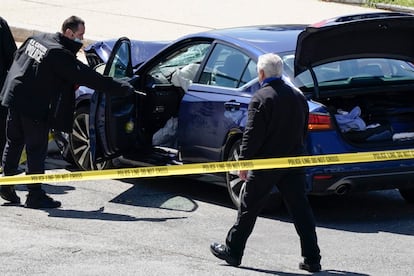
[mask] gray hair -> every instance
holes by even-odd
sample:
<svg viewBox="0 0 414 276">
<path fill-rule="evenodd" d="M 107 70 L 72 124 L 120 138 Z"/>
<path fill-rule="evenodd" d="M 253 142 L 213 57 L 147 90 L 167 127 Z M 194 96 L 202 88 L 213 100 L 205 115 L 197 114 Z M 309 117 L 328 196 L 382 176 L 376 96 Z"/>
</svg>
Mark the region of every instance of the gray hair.
<svg viewBox="0 0 414 276">
<path fill-rule="evenodd" d="M 257 70 L 263 70 L 266 78 L 273 77 L 281 77 L 283 73 L 283 62 L 281 58 L 276 54 L 271 53 L 267 53 L 262 55 L 258 57 Z"/>
</svg>

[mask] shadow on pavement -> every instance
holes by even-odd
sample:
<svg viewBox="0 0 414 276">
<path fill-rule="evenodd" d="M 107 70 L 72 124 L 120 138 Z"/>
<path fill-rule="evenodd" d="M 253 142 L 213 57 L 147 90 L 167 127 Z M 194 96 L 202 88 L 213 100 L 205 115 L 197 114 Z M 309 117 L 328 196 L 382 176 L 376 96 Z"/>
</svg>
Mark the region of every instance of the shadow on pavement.
<svg viewBox="0 0 414 276">
<path fill-rule="evenodd" d="M 307 272 L 301 273 L 291 273 L 278 271 L 268 270 L 243 266 L 239 266 L 240 269 L 245 270 L 252 271 L 269 274 L 273 275 L 284 276 L 306 275 L 310 275 L 311 274 Z M 314 274 L 314 275 L 323 276 L 369 276 L 368 274 L 364 274 L 345 271 L 331 270 L 323 270 L 319 272 Z"/>
<path fill-rule="evenodd" d="M 72 191 L 76 189 L 72 186 L 62 185 L 58 185 L 42 184 L 42 188 L 48 193 L 53 194 L 66 194 L 70 191 Z M 27 189 L 26 185 L 16 185 L 15 188 L 16 190 L 21 191 L 27 191 Z"/>
<path fill-rule="evenodd" d="M 387 191 L 380 191 L 354 194 L 342 197 L 338 196 L 322 197 L 312 197 L 310 198 L 318 226 L 328 228 L 361 233 L 371 233 L 386 232 L 407 235 L 414 235 L 414 228 L 412 227 L 414 220 L 413 214 L 414 212 L 414 204 L 411 204 L 402 199 L 397 190 L 389 190 Z"/>
<path fill-rule="evenodd" d="M 316 221 L 318 227 L 361 233 L 373 233 L 386 232 L 407 235 L 414 235 L 414 230 L 412 226 L 414 222 L 414 205 L 406 202 L 402 199 L 397 190 L 380 191 L 352 194 L 344 196 L 310 196 L 310 202 L 313 209 Z M 192 212 L 197 209 L 197 201 L 200 201 L 234 209 L 226 188 L 185 178 L 175 177 L 147 179 L 131 179 L 127 181 L 135 186 L 113 200 L 115 202 L 139 206 Z M 270 212 L 263 213 L 262 217 L 283 221 L 291 221 L 290 217 L 285 208 Z M 168 206 L 168 201 L 173 202 L 177 198 L 176 205 Z"/>
<path fill-rule="evenodd" d="M 50 217 L 57 217 L 77 219 L 86 219 L 90 220 L 91 219 L 109 221 L 132 221 L 137 222 L 135 221 L 156 222 L 164 222 L 170 220 L 185 219 L 188 217 L 176 217 L 154 218 L 149 218 L 135 217 L 127 215 L 111 213 L 104 213 L 104 206 L 99 209 L 94 211 L 67 210 L 63 209 L 44 209 L 44 211 L 48 212 Z"/>
<path fill-rule="evenodd" d="M 386 232 L 407 235 L 414 235 L 413 222 L 414 204 L 410 204 L 404 201 L 397 190 L 371 192 L 351 194 L 343 196 L 313 196 L 309 197 L 315 216 L 317 226 L 332 229 L 361 233 L 371 233 Z M 121 181 L 133 184 L 131 188 L 110 201 L 114 203 L 136 206 L 190 212 L 195 212 L 198 208 L 197 200 L 225 207 L 235 209 L 228 195 L 226 188 L 185 177 L 160 177 L 158 178 L 125 179 Z M 284 207 L 271 213 L 267 212 L 262 214 L 263 217 L 283 221 L 290 221 L 290 217 Z M 70 186 L 56 186 L 44 184 L 47 192 L 53 194 L 64 194 L 75 188 Z M 97 215 L 92 212 L 89 216 L 93 218 Z M 26 188 L 18 185 L 18 190 Z"/>
<path fill-rule="evenodd" d="M 174 177 L 161 177 L 157 178 L 133 179 L 124 179 L 123 181 L 134 185 L 129 189 L 112 200 L 113 203 L 125 204 L 135 206 L 181 211 L 188 212 L 193 212 L 198 209 L 198 205 L 196 201 L 198 199 L 197 194 L 204 194 L 202 186 L 198 186 L 189 179 Z M 203 186 L 208 184 L 199 182 Z"/>
<path fill-rule="evenodd" d="M 406 235 L 414 235 L 414 229 L 412 226 L 414 222 L 414 218 L 412 215 L 414 212 L 414 205 L 404 201 L 396 190 L 390 190 L 388 191 L 380 191 L 352 194 L 344 196 L 311 196 L 309 197 L 316 221 L 317 227 L 340 230 L 359 233 L 374 233 L 385 232 Z M 268 212 L 262 216 L 278 220 L 291 222 L 290 217 L 285 208 L 269 214 Z"/>
<path fill-rule="evenodd" d="M 170 195 L 168 195 L 164 192 L 164 196 L 162 191 L 154 192 L 145 198 L 142 194 L 142 190 L 134 186 L 133 187 L 110 202 L 117 203 L 123 203 L 122 201 L 128 202 L 128 204 L 145 207 L 155 207 L 173 210 L 190 211 L 197 209 L 197 205 L 193 200 L 184 198 L 187 206 L 191 206 L 191 210 L 180 210 L 181 205 L 173 204 L 173 200 Z M 48 213 L 50 217 L 57 217 L 77 219 L 91 219 L 107 221 L 135 221 L 158 222 L 164 222 L 170 220 L 184 219 L 188 218 L 183 216 L 175 217 L 151 218 L 145 218 L 113 213 L 106 213 L 103 206 L 97 210 L 89 211 L 62 209 L 41 209 Z M 65 194 L 69 191 L 75 190 L 75 187 L 70 186 L 42 184 L 43 189 L 50 195 L 57 194 Z M 15 188 L 20 191 L 27 191 L 27 187 L 24 185 L 16 185 Z M 8 204 L 6 203 L 1 206 L 16 206 L 16 204 Z M 144 204 L 136 204 L 146 202 L 147 206 Z M 158 201 L 154 199 L 158 197 Z"/>
</svg>

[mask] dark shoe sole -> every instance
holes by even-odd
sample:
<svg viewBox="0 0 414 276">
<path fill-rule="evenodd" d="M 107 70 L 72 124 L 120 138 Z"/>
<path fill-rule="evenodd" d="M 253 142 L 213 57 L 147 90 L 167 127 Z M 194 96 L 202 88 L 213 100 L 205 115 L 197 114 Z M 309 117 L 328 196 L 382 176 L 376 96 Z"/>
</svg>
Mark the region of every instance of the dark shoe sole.
<svg viewBox="0 0 414 276">
<path fill-rule="evenodd" d="M 43 191 L 38 191 L 32 192 L 34 191 L 29 191 L 24 207 L 26 208 L 37 209 L 48 209 L 57 208 L 61 207 L 61 202 L 59 201 L 54 200 L 50 197 Z"/>
<path fill-rule="evenodd" d="M 310 272 L 317 272 L 321 271 L 321 265 L 319 263 L 311 264 L 307 264 L 302 262 L 300 263 L 299 264 L 299 269 L 304 270 Z"/>
<path fill-rule="evenodd" d="M 4 200 L 8 202 L 4 203 L 4 204 L 9 205 L 20 205 L 21 203 L 20 199 L 18 199 L 18 200 L 14 198 L 12 200 L 12 198 L 1 195 L 0 197 Z"/>
<path fill-rule="evenodd" d="M 25 204 L 24 206 L 25 208 L 38 209 L 52 209 L 61 207 L 61 203 L 57 201 L 53 201 L 56 203 L 39 204 Z"/>
<path fill-rule="evenodd" d="M 0 206 L 12 206 L 19 207 L 23 207 L 25 206 L 20 203 L 4 202 L 6 203 L 4 203 Z"/>
<path fill-rule="evenodd" d="M 1 187 L 0 192 L 0 196 L 3 200 L 7 201 L 11 204 L 19 204 L 21 203 L 20 199 L 17 195 L 13 187 Z"/>
<path fill-rule="evenodd" d="M 241 264 L 241 260 L 237 259 L 233 257 L 227 253 L 216 251 L 215 247 L 216 247 L 214 243 L 210 245 L 210 250 L 213 255 L 218 258 L 227 262 L 229 265 L 237 267 L 238 266 Z"/>
</svg>

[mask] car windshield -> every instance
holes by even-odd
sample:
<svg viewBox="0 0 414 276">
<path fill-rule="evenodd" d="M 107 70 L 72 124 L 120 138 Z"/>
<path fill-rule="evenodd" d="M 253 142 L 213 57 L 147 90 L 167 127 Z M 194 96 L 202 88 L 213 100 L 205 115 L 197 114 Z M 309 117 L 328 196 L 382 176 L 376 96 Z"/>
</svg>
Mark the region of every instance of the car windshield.
<svg viewBox="0 0 414 276">
<path fill-rule="evenodd" d="M 361 59 L 356 59 L 337 61 L 320 65 L 313 68 L 319 87 L 323 89 L 323 87 L 348 86 L 356 83 L 375 84 L 387 84 L 399 82 L 414 81 L 414 66 L 412 63 L 404 61 L 392 59 L 378 58 L 363 58 Z M 300 74 L 295 78 L 294 83 L 300 87 L 308 88 L 312 88 L 314 84 L 309 70 Z"/>
<path fill-rule="evenodd" d="M 181 49 L 180 51 L 176 52 L 174 52 L 173 56 L 171 56 L 167 57 L 166 61 L 160 66 L 160 68 L 171 67 L 183 66 L 188 64 L 191 63 L 200 63 L 204 57 L 210 46 L 210 43 L 202 43 L 204 44 L 200 44 L 190 45 L 189 47 Z"/>
</svg>

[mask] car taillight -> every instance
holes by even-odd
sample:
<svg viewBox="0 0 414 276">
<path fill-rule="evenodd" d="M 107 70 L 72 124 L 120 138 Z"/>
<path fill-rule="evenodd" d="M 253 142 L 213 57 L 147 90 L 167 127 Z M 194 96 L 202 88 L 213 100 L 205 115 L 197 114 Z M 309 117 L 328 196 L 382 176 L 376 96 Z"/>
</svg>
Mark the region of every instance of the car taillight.
<svg viewBox="0 0 414 276">
<path fill-rule="evenodd" d="M 330 116 L 326 114 L 312 113 L 310 113 L 309 116 L 308 129 L 309 131 L 322 130 L 332 130 L 333 128 L 332 122 Z"/>
<path fill-rule="evenodd" d="M 314 175 L 313 178 L 315 180 L 329 180 L 333 178 L 333 175 Z"/>
</svg>

